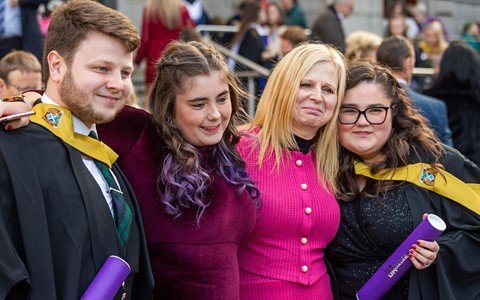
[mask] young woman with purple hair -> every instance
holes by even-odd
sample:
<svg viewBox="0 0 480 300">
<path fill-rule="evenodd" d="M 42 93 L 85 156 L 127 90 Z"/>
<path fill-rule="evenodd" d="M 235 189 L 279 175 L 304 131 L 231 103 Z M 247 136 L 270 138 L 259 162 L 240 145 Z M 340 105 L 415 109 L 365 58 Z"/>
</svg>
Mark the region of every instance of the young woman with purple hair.
<svg viewBox="0 0 480 300">
<path fill-rule="evenodd" d="M 236 78 L 229 70 L 224 57 L 213 48 L 205 44 L 197 42 L 172 42 L 165 50 L 157 65 L 157 76 L 152 87 L 148 105 L 151 115 L 139 109 L 126 106 L 111 123 L 98 126 L 99 138 L 120 154 L 119 162 L 137 196 L 143 218 L 155 284 L 154 299 L 239 299 L 239 269 L 237 259 L 237 250 L 240 244 L 254 229 L 259 191 L 244 171 L 244 163 L 234 148 L 240 139 L 236 127 L 239 120 L 239 103 L 245 94 L 238 86 Z"/>
</svg>

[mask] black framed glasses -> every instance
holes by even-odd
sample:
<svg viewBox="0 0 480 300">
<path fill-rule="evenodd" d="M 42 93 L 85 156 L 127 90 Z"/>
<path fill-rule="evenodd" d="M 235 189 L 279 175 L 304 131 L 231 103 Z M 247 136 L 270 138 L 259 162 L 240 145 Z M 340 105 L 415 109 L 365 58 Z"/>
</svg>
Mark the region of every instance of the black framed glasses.
<svg viewBox="0 0 480 300">
<path fill-rule="evenodd" d="M 377 107 L 371 107 L 366 109 L 362 111 L 356 108 L 352 107 L 341 107 L 339 114 L 338 119 L 340 123 L 345 125 L 349 125 L 357 123 L 361 115 L 363 114 L 366 120 L 370 124 L 375 125 L 379 125 L 385 122 L 388 111 L 391 107 L 375 106 Z"/>
</svg>

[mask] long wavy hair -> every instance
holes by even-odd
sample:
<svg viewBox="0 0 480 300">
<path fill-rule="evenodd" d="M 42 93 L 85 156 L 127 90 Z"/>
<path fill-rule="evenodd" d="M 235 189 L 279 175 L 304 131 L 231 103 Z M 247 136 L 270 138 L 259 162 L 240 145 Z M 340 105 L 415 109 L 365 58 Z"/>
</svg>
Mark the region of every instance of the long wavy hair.
<svg viewBox="0 0 480 300">
<path fill-rule="evenodd" d="M 344 94 L 346 77 L 346 68 L 344 56 L 332 47 L 324 44 L 313 43 L 309 44 L 303 44 L 295 48 L 282 59 L 274 69 L 266 85 L 259 102 L 255 116 L 250 124 L 245 126 L 247 131 L 256 128 L 262 128 L 258 134 L 260 146 L 259 156 L 257 162 L 260 166 L 271 155 L 275 156 L 276 161 L 275 165 L 278 172 L 282 161 L 283 149 L 298 149 L 294 136 L 292 126 L 293 117 L 292 112 L 300 86 L 301 81 L 315 64 L 323 62 L 333 63 L 336 69 L 338 81 L 337 93 L 337 100 L 332 119 L 319 129 L 314 139 L 314 149 L 316 160 L 316 169 L 319 183 L 328 190 L 336 191 L 335 178 L 339 167 L 337 158 L 338 152 L 338 138 L 336 125 L 340 104 Z"/>
<path fill-rule="evenodd" d="M 215 171 L 230 184 L 238 186 L 238 193 L 246 190 L 258 205 L 259 190 L 245 172 L 245 164 L 235 149 L 240 137 L 235 126 L 243 121 L 239 103 L 246 95 L 239 85 L 236 78 L 229 70 L 224 57 L 212 47 L 203 43 L 194 41 L 188 42 L 175 41 L 169 44 L 165 49 L 157 65 L 157 74 L 148 102 L 148 108 L 159 125 L 160 134 L 168 150 L 163 160 L 160 174 L 157 180 L 158 191 L 161 196 L 164 210 L 170 215 L 177 217 L 181 215 L 183 210 L 191 208 L 197 209 L 197 222 L 199 222 L 205 210 L 210 203 L 206 193 L 213 180 L 209 174 L 210 168 L 201 162 L 205 160 L 202 150 L 187 142 L 173 123 L 176 95 L 188 88 L 189 78 L 203 75 L 207 75 L 219 70 L 228 86 L 232 109 L 232 116 L 220 142 L 212 146 L 207 158 Z"/>
<path fill-rule="evenodd" d="M 246 1 L 244 3 L 242 16 L 241 23 L 237 32 L 232 38 L 231 45 L 235 45 L 239 41 L 243 39 L 248 31 L 252 28 L 251 25 L 258 22 L 261 9 L 261 4 L 257 1 Z M 258 36 L 257 30 L 252 30 L 253 34 Z"/>
<path fill-rule="evenodd" d="M 386 179 L 398 168 L 409 164 L 413 155 L 429 163 L 439 172 L 442 168 L 439 161 L 444 151 L 440 141 L 426 124 L 426 119 L 418 113 L 411 100 L 392 74 L 390 70 L 377 63 L 365 61 L 361 61 L 350 64 L 346 92 L 363 82 L 372 83 L 380 87 L 392 104 L 392 130 L 386 144 L 380 149 L 386 158 L 382 161 L 369 166 L 374 174 L 386 169 L 390 171 L 383 173 Z M 340 157 L 340 170 L 337 182 L 339 192 L 338 199 L 345 201 L 351 201 L 357 198 L 360 193 L 369 197 L 376 197 L 397 185 L 398 183 L 386 180 L 379 180 L 363 191 L 359 191 L 355 181 L 354 160 L 363 161 L 360 157 L 341 146 Z"/>
</svg>

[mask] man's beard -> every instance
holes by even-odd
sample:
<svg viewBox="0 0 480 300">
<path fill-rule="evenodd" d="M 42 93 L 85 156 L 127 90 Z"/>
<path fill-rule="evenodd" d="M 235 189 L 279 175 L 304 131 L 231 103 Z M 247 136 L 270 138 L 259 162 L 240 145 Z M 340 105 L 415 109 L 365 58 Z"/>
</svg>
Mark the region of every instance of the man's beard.
<svg viewBox="0 0 480 300">
<path fill-rule="evenodd" d="M 60 84 L 59 91 L 59 95 L 61 100 L 67 107 L 71 112 L 71 113 L 83 122 L 90 125 L 103 123 L 107 123 L 113 119 L 117 112 L 110 117 L 100 113 L 96 112 L 94 108 L 94 103 L 88 101 L 88 97 L 93 95 L 87 95 L 82 93 L 77 87 L 74 79 L 69 69 L 66 73 Z"/>
</svg>

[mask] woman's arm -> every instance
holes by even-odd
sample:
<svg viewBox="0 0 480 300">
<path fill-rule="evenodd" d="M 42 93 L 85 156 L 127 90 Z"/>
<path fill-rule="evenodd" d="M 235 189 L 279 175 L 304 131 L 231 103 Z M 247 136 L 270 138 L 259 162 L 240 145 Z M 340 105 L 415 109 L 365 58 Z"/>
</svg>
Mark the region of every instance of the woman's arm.
<svg viewBox="0 0 480 300">
<path fill-rule="evenodd" d="M 33 106 L 34 102 L 41 97 L 41 94 L 34 92 L 27 92 L 22 94 L 24 96 L 22 100 L 9 101 L 5 99 L 13 99 L 11 98 L 3 98 L 0 102 L 0 117 L 8 116 L 29 111 Z M 4 126 L 5 130 L 11 130 L 20 128 L 25 126 L 29 124 L 29 117 L 24 117 L 22 118 L 8 122 Z"/>
</svg>

